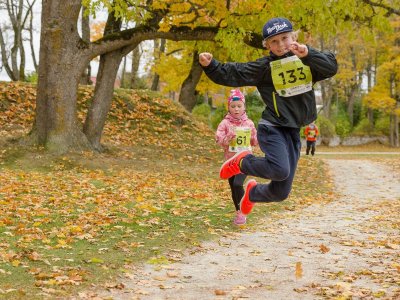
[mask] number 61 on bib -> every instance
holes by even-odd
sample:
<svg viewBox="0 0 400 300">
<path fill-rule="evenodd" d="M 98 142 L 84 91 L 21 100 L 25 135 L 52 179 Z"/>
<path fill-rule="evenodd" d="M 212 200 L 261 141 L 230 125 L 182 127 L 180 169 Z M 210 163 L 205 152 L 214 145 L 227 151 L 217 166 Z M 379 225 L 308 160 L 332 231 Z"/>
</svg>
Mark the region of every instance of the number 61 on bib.
<svg viewBox="0 0 400 300">
<path fill-rule="evenodd" d="M 231 141 L 229 147 L 229 151 L 232 152 L 239 152 L 245 150 L 251 150 L 251 146 L 250 142 L 251 138 L 251 128 L 247 127 L 236 127 L 235 130 L 236 138 Z"/>
</svg>

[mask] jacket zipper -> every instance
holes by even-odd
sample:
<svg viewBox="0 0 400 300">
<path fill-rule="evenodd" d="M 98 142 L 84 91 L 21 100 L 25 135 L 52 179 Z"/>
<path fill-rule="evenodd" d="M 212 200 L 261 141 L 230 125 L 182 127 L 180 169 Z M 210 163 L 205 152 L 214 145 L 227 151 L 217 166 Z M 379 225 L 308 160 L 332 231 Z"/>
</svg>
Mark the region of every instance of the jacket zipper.
<svg viewBox="0 0 400 300">
<path fill-rule="evenodd" d="M 274 91 L 273 94 L 273 102 L 275 111 L 278 117 L 280 117 L 280 115 L 278 109 L 276 99 Z"/>
</svg>

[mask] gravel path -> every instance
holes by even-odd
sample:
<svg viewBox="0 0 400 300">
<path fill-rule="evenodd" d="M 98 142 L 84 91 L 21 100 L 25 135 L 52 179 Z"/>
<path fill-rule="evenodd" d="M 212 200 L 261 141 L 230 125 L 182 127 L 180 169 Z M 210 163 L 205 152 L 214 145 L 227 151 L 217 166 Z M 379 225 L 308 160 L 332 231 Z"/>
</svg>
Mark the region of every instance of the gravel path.
<svg viewBox="0 0 400 300">
<path fill-rule="evenodd" d="M 326 159 L 334 176 L 335 188 L 341 195 L 339 199 L 328 204 L 312 205 L 302 210 L 290 211 L 265 221 L 261 227 L 256 227 L 257 233 L 246 229 L 235 235 L 223 238 L 217 242 L 207 243 L 184 256 L 179 262 L 162 266 L 146 265 L 134 270 L 123 279 L 124 289 L 112 289 L 99 295 L 113 299 L 180 299 L 184 300 L 195 299 L 274 299 L 400 299 L 400 240 L 398 211 L 400 211 L 400 174 L 392 174 L 390 169 L 381 164 L 366 160 L 340 160 Z"/>
</svg>

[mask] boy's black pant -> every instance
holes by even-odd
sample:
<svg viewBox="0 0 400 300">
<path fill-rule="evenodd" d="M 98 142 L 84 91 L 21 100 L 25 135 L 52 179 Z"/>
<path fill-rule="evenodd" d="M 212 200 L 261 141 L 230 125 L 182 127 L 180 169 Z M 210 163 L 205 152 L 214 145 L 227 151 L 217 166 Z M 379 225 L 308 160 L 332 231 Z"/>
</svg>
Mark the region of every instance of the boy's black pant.
<svg viewBox="0 0 400 300">
<path fill-rule="evenodd" d="M 244 174 L 272 180 L 267 184 L 258 184 L 250 191 L 250 200 L 253 202 L 276 202 L 281 201 L 287 198 L 291 190 L 294 177 L 300 155 L 301 146 L 299 128 L 280 127 L 270 126 L 263 124 L 259 124 L 257 135 L 260 148 L 264 153 L 266 157 L 256 157 L 252 155 L 247 155 L 242 161 L 241 170 Z"/>
<path fill-rule="evenodd" d="M 236 210 L 240 210 L 240 202 L 244 194 L 244 190 L 243 185 L 246 178 L 246 174 L 238 174 L 234 176 L 233 176 L 228 179 L 229 184 L 231 189 L 232 197 Z"/>
<path fill-rule="evenodd" d="M 311 148 L 311 155 L 313 156 L 315 152 L 315 149 L 316 141 L 306 141 L 306 155 L 309 155 L 310 151 Z"/>
</svg>

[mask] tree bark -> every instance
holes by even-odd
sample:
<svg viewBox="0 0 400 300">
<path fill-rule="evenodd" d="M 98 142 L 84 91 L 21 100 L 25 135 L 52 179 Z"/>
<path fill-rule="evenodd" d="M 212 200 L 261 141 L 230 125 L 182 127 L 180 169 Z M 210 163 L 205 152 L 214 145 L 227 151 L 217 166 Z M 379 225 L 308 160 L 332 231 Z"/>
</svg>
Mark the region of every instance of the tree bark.
<svg viewBox="0 0 400 300">
<path fill-rule="evenodd" d="M 355 84 L 351 86 L 350 91 L 347 98 L 347 112 L 351 126 L 352 127 L 353 127 L 354 121 L 354 106 L 356 99 L 357 93 L 358 95 L 359 86 L 356 84 Z"/>
<path fill-rule="evenodd" d="M 198 52 L 194 51 L 193 55 L 192 64 L 188 77 L 184 81 L 182 85 L 179 97 L 179 101 L 190 113 L 196 104 L 196 96 L 195 89 L 201 77 L 202 73 L 202 68 L 198 62 Z"/>
<path fill-rule="evenodd" d="M 136 81 L 138 77 L 138 71 L 140 63 L 140 58 L 141 56 L 139 44 L 132 52 L 132 56 L 131 75 L 130 88 L 133 89 L 135 88 Z"/>
<path fill-rule="evenodd" d="M 81 0 L 62 1 L 55 5 L 54 1 L 44 0 L 42 4 L 42 25 L 40 43 L 40 53 L 39 76 L 36 105 L 35 126 L 31 136 L 37 138 L 38 144 L 46 146 L 48 150 L 61 153 L 72 149 L 77 150 L 90 148 L 90 144 L 83 133 L 78 123 L 76 111 L 78 83 L 83 70 L 86 66 L 86 60 L 82 58 L 82 52 L 78 47 L 82 44 L 77 29 L 76 22 L 81 6 Z"/>
<path fill-rule="evenodd" d="M 330 117 L 331 107 L 333 95 L 333 88 L 332 83 L 333 82 L 325 80 L 327 81 L 322 81 L 320 82 L 321 88 L 321 94 L 323 106 L 323 113 L 326 118 L 328 118 Z"/>
<path fill-rule="evenodd" d="M 100 63 L 94 94 L 93 101 L 89 108 L 86 120 L 84 124 L 83 131 L 94 149 L 100 152 L 104 150 L 104 148 L 101 144 L 101 138 L 109 110 L 110 110 L 114 88 L 114 84 L 122 58 L 131 51 L 131 47 L 128 47 L 101 55 Z"/>
<path fill-rule="evenodd" d="M 2 64 L 7 73 L 7 74 L 12 81 L 16 81 L 19 80 L 15 77 L 11 67 L 10 66 L 7 59 L 6 42 L 4 39 L 1 27 L 0 30 L 0 44 L 2 60 Z"/>
<path fill-rule="evenodd" d="M 38 64 L 36 59 L 36 55 L 34 46 L 33 37 L 33 15 L 32 10 L 30 14 L 29 31 L 29 35 L 30 37 L 29 42 L 30 46 L 31 54 L 32 59 L 36 74 L 38 71 Z M 34 0 L 33 2 L 34 4 L 36 0 Z"/>
<path fill-rule="evenodd" d="M 165 51 L 166 40 L 162 38 L 159 45 L 158 40 L 155 40 L 154 43 L 154 60 L 156 64 L 159 60 L 161 56 L 161 53 L 164 53 Z M 160 77 L 158 73 L 155 73 L 154 76 L 151 88 L 152 91 L 158 91 L 159 89 L 159 81 Z"/>
<path fill-rule="evenodd" d="M 82 6 L 81 28 L 82 26 L 82 40 L 86 43 L 90 43 L 90 27 L 89 16 L 86 15 L 86 8 Z M 92 83 L 91 80 L 91 67 L 90 62 L 89 62 L 87 67 L 82 74 L 80 81 L 80 84 L 86 85 L 90 85 Z"/>
<path fill-rule="evenodd" d="M 125 54 L 125 52 L 118 49 L 111 52 L 100 55 L 100 61 L 99 68 L 96 80 L 96 84 L 93 99 L 88 111 L 88 113 L 83 127 L 83 131 L 94 149 L 101 152 L 103 148 L 101 144 L 101 136 L 112 101 L 112 96 L 114 88 L 114 84 L 122 58 Z M 121 30 L 122 23 L 120 19 L 116 19 L 114 15 L 110 14 L 108 17 L 104 31 L 104 35 L 110 34 Z"/>
</svg>

